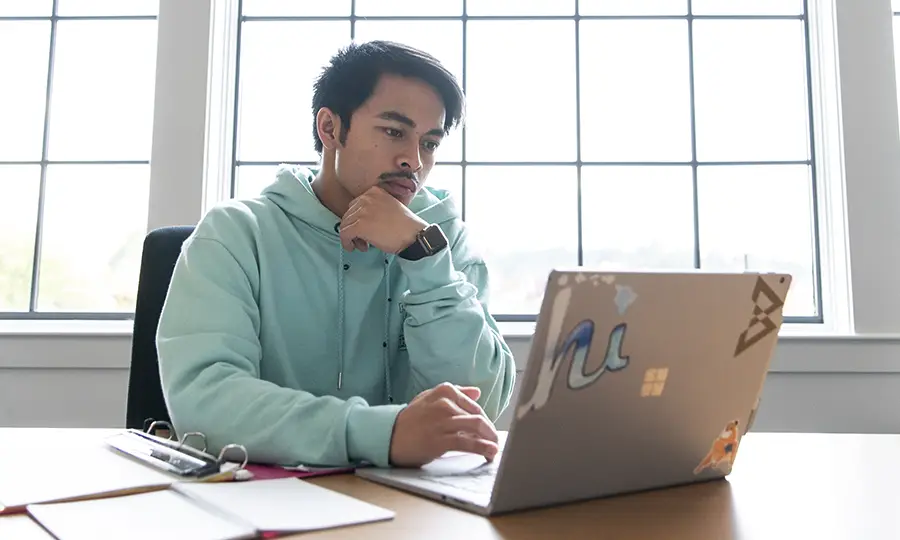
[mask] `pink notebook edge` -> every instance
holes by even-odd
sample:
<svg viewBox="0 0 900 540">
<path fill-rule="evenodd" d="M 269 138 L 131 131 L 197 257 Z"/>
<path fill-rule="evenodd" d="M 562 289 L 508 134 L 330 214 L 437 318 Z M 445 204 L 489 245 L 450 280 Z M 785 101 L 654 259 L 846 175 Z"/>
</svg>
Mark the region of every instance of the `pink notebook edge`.
<svg viewBox="0 0 900 540">
<path fill-rule="evenodd" d="M 280 466 L 274 465 L 250 463 L 245 468 L 253 474 L 252 480 L 258 480 L 284 478 L 292 477 L 299 478 L 307 478 L 350 473 L 354 472 L 356 467 L 352 466 L 328 468 L 318 468 L 311 470 L 302 470 L 290 469 Z"/>
</svg>

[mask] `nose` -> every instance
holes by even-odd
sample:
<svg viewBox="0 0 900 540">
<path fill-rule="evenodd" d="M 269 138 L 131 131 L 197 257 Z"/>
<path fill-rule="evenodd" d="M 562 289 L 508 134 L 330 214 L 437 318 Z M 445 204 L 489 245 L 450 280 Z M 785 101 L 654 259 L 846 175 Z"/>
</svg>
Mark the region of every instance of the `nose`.
<svg viewBox="0 0 900 540">
<path fill-rule="evenodd" d="M 398 166 L 401 170 L 413 172 L 419 172 L 422 168 L 422 159 L 418 144 L 414 146 L 406 149 L 398 156 L 397 161 Z"/>
</svg>

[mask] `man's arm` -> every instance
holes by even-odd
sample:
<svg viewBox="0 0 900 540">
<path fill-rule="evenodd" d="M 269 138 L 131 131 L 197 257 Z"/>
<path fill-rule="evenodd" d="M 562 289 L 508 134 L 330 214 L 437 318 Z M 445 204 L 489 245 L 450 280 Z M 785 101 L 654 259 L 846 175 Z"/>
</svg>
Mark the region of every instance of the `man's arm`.
<svg viewBox="0 0 900 540">
<path fill-rule="evenodd" d="M 245 445 L 252 461 L 286 464 L 300 463 L 338 465 L 365 460 L 383 466 L 388 464 L 393 424 L 402 406 L 370 406 L 359 397 L 343 400 L 328 396 L 316 397 L 307 392 L 282 387 L 259 378 L 261 354 L 259 339 L 260 318 L 254 290 L 258 290 L 259 278 L 255 257 L 250 246 L 228 248 L 213 238 L 192 237 L 185 244 L 176 266 L 160 321 L 157 337 L 161 380 L 166 401 L 175 429 L 180 433 L 198 431 L 205 434 L 211 452 L 218 452 L 225 444 L 234 443 Z"/>
<path fill-rule="evenodd" d="M 482 391 L 478 401 L 491 421 L 495 421 L 508 405 L 515 381 L 516 371 L 513 356 L 488 310 L 489 280 L 487 266 L 480 257 L 470 252 L 464 226 L 452 241 L 451 245 L 434 255 L 414 261 L 397 258 L 399 266 L 408 278 L 409 289 L 402 299 L 408 315 L 404 324 L 405 339 L 410 359 L 412 382 L 411 394 L 444 382 L 467 386 L 476 386 Z"/>
</svg>

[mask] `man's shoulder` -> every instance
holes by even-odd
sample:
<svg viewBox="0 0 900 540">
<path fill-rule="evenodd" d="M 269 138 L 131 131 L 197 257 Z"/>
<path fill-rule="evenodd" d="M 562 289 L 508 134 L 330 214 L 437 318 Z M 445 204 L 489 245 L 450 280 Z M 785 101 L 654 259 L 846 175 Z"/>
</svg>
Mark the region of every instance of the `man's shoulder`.
<svg viewBox="0 0 900 540">
<path fill-rule="evenodd" d="M 196 227 L 194 237 L 214 240 L 227 245 L 237 243 L 243 243 L 257 238 L 264 215 L 271 212 L 267 200 L 260 198 L 254 199 L 231 199 L 219 202 L 208 210 Z"/>
<path fill-rule="evenodd" d="M 271 209 L 266 209 L 266 201 L 262 199 L 229 199 L 218 203 L 211 207 L 197 224 L 193 233 L 183 245 L 183 250 L 197 268 L 202 268 L 204 272 L 218 273 L 225 272 L 235 264 L 250 278 L 253 284 L 258 277 L 260 254 L 262 243 L 261 239 L 266 236 L 261 224 L 272 222 L 264 217 Z"/>
</svg>

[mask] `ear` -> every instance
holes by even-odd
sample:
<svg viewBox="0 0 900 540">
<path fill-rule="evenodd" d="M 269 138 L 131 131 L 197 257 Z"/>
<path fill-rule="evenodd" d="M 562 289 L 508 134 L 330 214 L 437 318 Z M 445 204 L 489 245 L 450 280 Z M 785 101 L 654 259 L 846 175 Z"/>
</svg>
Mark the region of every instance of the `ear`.
<svg viewBox="0 0 900 540">
<path fill-rule="evenodd" d="M 319 137 L 322 142 L 325 149 L 333 150 L 340 146 L 339 134 L 341 129 L 340 118 L 328 108 L 322 107 L 317 111 L 316 120 L 317 132 Z"/>
</svg>

